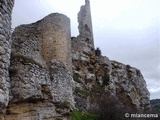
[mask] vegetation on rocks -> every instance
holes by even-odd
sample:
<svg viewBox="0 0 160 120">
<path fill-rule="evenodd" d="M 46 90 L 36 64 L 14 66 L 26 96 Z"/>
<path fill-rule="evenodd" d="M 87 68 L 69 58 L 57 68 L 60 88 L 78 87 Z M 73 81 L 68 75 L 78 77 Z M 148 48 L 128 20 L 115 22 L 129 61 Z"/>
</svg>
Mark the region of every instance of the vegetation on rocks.
<svg viewBox="0 0 160 120">
<path fill-rule="evenodd" d="M 155 99 L 150 101 L 151 103 L 152 109 L 154 114 L 155 113 L 159 113 L 160 115 L 160 99 Z"/>
<path fill-rule="evenodd" d="M 42 67 L 42 65 L 30 58 L 19 53 L 15 53 L 17 54 L 12 54 L 12 57 L 15 58 L 22 59 L 24 61 L 22 62 L 26 64 L 27 63 L 37 64 L 35 65 L 38 65 L 41 69 Z"/>
<path fill-rule="evenodd" d="M 100 48 L 96 48 L 95 53 L 96 56 L 101 56 L 102 53 L 101 52 Z"/>
<path fill-rule="evenodd" d="M 105 74 L 103 77 L 103 85 L 105 85 L 105 86 L 109 85 L 110 75 L 109 74 Z"/>
<path fill-rule="evenodd" d="M 81 88 L 77 88 L 75 89 L 75 93 L 79 94 L 78 93 L 84 96 L 84 97 L 88 97 L 89 95 L 89 93 L 87 91 L 83 90 L 79 89 Z"/>
<path fill-rule="evenodd" d="M 80 79 L 80 75 L 78 73 L 74 73 L 73 76 L 73 80 L 79 83 L 83 83 L 82 82 Z"/>
<path fill-rule="evenodd" d="M 60 103 L 58 107 L 61 108 L 70 108 L 70 103 L 66 101 L 63 101 L 65 102 Z"/>
<path fill-rule="evenodd" d="M 71 114 L 72 120 L 98 120 L 98 116 L 91 114 L 86 113 L 78 111 L 79 110 L 73 110 Z"/>
</svg>

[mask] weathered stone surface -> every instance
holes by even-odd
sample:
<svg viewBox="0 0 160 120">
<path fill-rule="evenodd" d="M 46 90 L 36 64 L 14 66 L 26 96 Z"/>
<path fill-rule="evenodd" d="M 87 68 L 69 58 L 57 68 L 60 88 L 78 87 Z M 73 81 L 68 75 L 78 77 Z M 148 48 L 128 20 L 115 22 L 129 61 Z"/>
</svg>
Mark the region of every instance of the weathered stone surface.
<svg viewBox="0 0 160 120">
<path fill-rule="evenodd" d="M 73 72 L 76 76 L 74 80 L 80 82 L 75 86 L 83 90 L 83 93 L 87 92 L 101 95 L 104 93 L 102 92 L 111 91 L 108 93 L 112 93 L 115 97 L 110 98 L 115 99 L 121 103 L 121 106 L 125 107 L 133 111 L 142 112 L 146 111 L 150 109 L 149 94 L 148 90 L 147 89 L 145 81 L 139 70 L 117 62 L 111 61 L 107 57 L 103 56 L 95 56 L 93 52 L 95 51 L 90 48 L 94 48 L 92 32 L 91 16 L 89 2 L 90 1 L 86 0 L 86 5 L 82 6 L 80 11 L 78 14 L 78 20 L 79 24 L 78 28 L 80 33 L 78 37 L 72 37 L 72 56 L 73 68 Z M 80 106 L 81 110 L 85 111 L 89 110 L 92 111 L 93 107 L 89 107 L 84 103 L 91 104 L 92 100 L 88 103 L 88 99 L 93 97 L 95 95 L 90 95 L 86 98 L 84 98 L 80 96 L 76 93 L 75 95 L 76 105 Z M 94 106 L 94 104 L 99 104 L 94 102 L 92 106 Z M 82 91 L 78 91 L 81 92 L 82 95 Z"/>
<path fill-rule="evenodd" d="M 85 5 L 81 7 L 80 12 L 78 14 L 78 19 L 79 25 L 78 27 L 79 31 L 79 35 L 76 37 L 72 37 L 72 55 L 73 59 L 77 59 L 85 61 L 89 61 L 90 60 L 90 56 L 94 55 L 94 41 L 93 37 L 92 22 L 90 8 L 90 4 L 89 0 L 86 0 L 85 3 Z"/>
<path fill-rule="evenodd" d="M 0 100 L 1 108 L 2 112 L 8 112 L 9 114 L 0 115 L 1 119 L 9 120 L 14 119 L 12 120 L 39 119 L 56 119 L 71 119 L 66 115 L 70 114 L 70 108 L 75 108 L 75 104 L 73 96 L 74 84 L 73 79 L 71 75 L 72 69 L 71 55 L 70 22 L 69 18 L 62 14 L 54 13 L 35 23 L 27 25 L 22 25 L 16 28 L 12 35 L 13 42 L 12 47 L 11 64 L 9 69 L 9 64 L 4 63 L 9 63 L 10 55 L 10 50 L 6 48 L 11 44 L 5 41 L 6 37 L 3 35 L 0 36 L 2 39 L 2 46 L 5 42 L 4 48 L 0 46 L 0 66 L 5 69 L 0 69 L 0 75 L 5 76 L 0 78 Z M 64 103 L 62 102 L 67 102 L 67 108 L 57 108 L 57 105 Z M 47 104 L 51 102 L 48 106 L 42 106 L 39 102 L 45 103 Z M 8 72 L 4 70 L 9 70 L 10 80 L 7 78 Z M 35 104 L 35 107 L 31 107 L 32 104 Z M 9 101 L 9 107 L 5 108 L 8 104 Z M 19 103 L 18 107 L 14 106 Z M 27 107 L 28 104 L 31 108 Z M 22 107 L 26 107 L 25 109 Z"/>
<path fill-rule="evenodd" d="M 91 15 L 90 6 L 90 2 L 89 0 L 85 0 L 85 5 L 83 6 L 81 6 L 80 12 L 78 14 L 78 19 L 79 25 L 78 27 L 80 35 L 79 33 L 80 40 L 81 39 L 83 39 L 81 40 L 87 43 L 88 42 L 89 44 L 87 45 L 92 45 L 87 47 L 91 48 L 90 47 L 94 49 L 94 44 L 93 35 L 92 22 Z"/>
<path fill-rule="evenodd" d="M 132 103 L 127 107 L 133 107 L 133 109 L 139 112 L 142 112 L 147 111 L 151 109 L 150 102 L 150 95 L 148 90 L 147 89 L 146 83 L 140 71 L 141 70 L 139 70 L 128 65 L 125 65 L 121 63 L 114 61 L 112 61 L 112 70 L 110 82 L 113 84 L 110 84 L 116 88 L 111 90 L 118 96 L 119 100 L 123 103 L 127 105 L 128 104 L 124 101 L 129 101 Z"/>
<path fill-rule="evenodd" d="M 70 71 L 72 71 L 72 67 L 71 52 L 71 40 L 70 23 L 70 19 L 66 16 L 62 14 L 56 13 L 49 15 L 43 19 L 41 21 L 37 28 L 37 29 L 41 34 L 42 39 L 40 43 L 40 46 L 41 52 L 47 64 L 53 59 L 57 59 L 57 60 L 62 62 Z"/>
<path fill-rule="evenodd" d="M 66 101 L 70 102 L 74 108 L 74 102 L 72 94 L 72 88 L 74 88 L 74 84 L 70 73 L 72 72 L 70 68 L 71 66 L 71 59 L 70 55 L 71 53 L 70 48 L 71 50 L 70 43 L 70 24 L 69 19 L 65 16 L 61 14 L 55 13 L 56 14 L 51 14 L 40 21 L 32 24 L 26 25 L 22 25 L 16 28 L 12 36 L 13 40 L 12 49 L 12 59 L 11 71 L 17 70 L 17 72 L 12 78 L 11 76 L 12 82 L 12 92 L 14 97 L 12 101 L 19 101 L 31 99 L 45 99 L 45 96 L 50 97 L 46 99 L 51 99 L 55 102 L 62 102 Z M 45 92 L 49 96 L 44 95 Z M 42 90 L 47 88 L 47 91 Z M 52 60 L 58 60 L 57 62 Z M 15 91 L 17 91 L 15 96 Z M 67 71 L 66 66 L 68 69 Z"/>
<path fill-rule="evenodd" d="M 51 93 L 51 89 L 50 91 L 51 85 L 50 76 L 48 71 L 46 69 L 42 68 L 38 65 L 30 63 L 25 63 L 25 61 L 20 58 L 12 58 L 12 61 L 10 69 L 10 73 L 11 83 L 10 81 L 11 87 L 11 102 L 15 103 L 31 101 L 46 100 L 50 100 L 50 102 L 52 98 Z M 24 62 L 25 64 L 25 65 L 23 64 Z"/>
<path fill-rule="evenodd" d="M 75 87 L 73 79 L 70 73 L 69 72 L 62 63 L 57 61 L 58 60 L 52 60 L 50 64 L 50 68 L 51 80 L 52 81 L 51 84 L 51 93 L 53 97 L 53 101 L 56 102 L 62 102 L 66 101 L 70 102 L 70 103 L 74 109 L 74 99 L 73 97 L 74 85 Z"/>
<path fill-rule="evenodd" d="M 64 63 L 67 68 L 71 71 L 72 71 L 71 49 L 71 45 L 70 26 L 70 19 L 66 16 L 62 14 L 57 13 L 53 13 L 40 20 L 35 23 L 27 25 L 22 25 L 16 28 L 14 31 L 12 36 L 13 40 L 12 47 L 13 51 L 17 53 L 17 52 L 30 58 L 33 59 L 44 66 L 44 67 L 49 66 L 49 62 L 53 59 L 56 59 Z"/>
<path fill-rule="evenodd" d="M 9 82 L 8 69 L 10 63 L 9 58 L 10 60 L 10 53 L 9 49 L 11 49 L 11 15 L 14 2 L 14 0 L 1 0 L 0 3 L 0 113 L 3 112 L 4 112 L 4 108 L 8 105 L 9 99 L 9 92 L 10 86 Z"/>
<path fill-rule="evenodd" d="M 65 113 L 67 114 L 62 114 L 61 112 L 57 112 L 57 108 L 55 107 L 53 103 L 45 102 L 41 103 L 41 102 L 37 103 L 29 103 L 13 104 L 8 106 L 8 110 L 7 113 L 9 114 L 1 116 L 0 114 L 0 119 L 3 120 L 59 120 L 57 119 L 65 120 L 69 120 L 71 119 L 70 116 L 67 115 L 71 113 L 69 112 Z"/>
<path fill-rule="evenodd" d="M 150 96 L 146 86 L 146 83 L 140 71 L 139 70 L 128 65 L 125 65 L 121 63 L 114 61 L 106 60 L 102 59 L 103 57 L 104 56 L 98 57 L 95 58 L 95 62 L 88 62 L 88 64 L 81 64 L 86 62 L 82 61 L 73 62 L 74 74 L 75 72 L 79 74 L 79 79 L 81 79 L 80 85 L 76 86 L 83 90 L 78 92 L 81 92 L 79 93 L 75 93 L 75 98 L 76 104 L 80 110 L 87 111 L 98 114 L 100 114 L 99 112 L 106 114 L 110 113 L 107 111 L 102 111 L 102 109 L 106 109 L 103 107 L 105 106 L 107 110 L 108 108 L 112 112 L 114 112 L 114 108 L 115 109 L 120 112 L 134 112 L 143 113 L 151 111 L 150 100 L 149 96 Z M 109 108 L 109 106 L 113 102 L 116 102 L 117 100 L 118 102 L 117 106 L 110 106 L 113 108 Z M 89 95 L 85 98 L 80 94 L 86 94 L 84 93 L 88 92 Z M 107 103 L 104 103 L 104 106 L 100 103 L 105 101 L 107 100 Z M 89 77 L 89 80 L 87 76 L 91 74 L 91 72 L 93 77 Z M 95 71 L 89 71 L 93 66 L 94 70 Z M 85 71 L 85 73 L 83 72 L 81 71 Z M 119 109 L 123 109 L 122 111 Z M 81 66 L 80 68 L 78 67 Z M 106 97 L 101 97 L 104 96 Z M 110 97 L 113 96 L 115 97 Z"/>
</svg>

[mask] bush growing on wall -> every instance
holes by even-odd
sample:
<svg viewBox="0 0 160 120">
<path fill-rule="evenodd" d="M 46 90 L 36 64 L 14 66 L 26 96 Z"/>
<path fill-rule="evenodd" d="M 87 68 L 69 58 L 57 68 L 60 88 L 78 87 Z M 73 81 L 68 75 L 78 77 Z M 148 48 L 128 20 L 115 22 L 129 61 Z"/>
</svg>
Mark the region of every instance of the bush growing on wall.
<svg viewBox="0 0 160 120">
<path fill-rule="evenodd" d="M 110 75 L 109 74 L 105 74 L 103 77 L 103 85 L 105 85 L 105 86 L 109 85 Z"/>
<path fill-rule="evenodd" d="M 81 112 L 77 110 L 73 110 L 71 114 L 72 118 L 72 120 L 98 120 L 98 117 L 95 115 L 82 112 Z"/>
<path fill-rule="evenodd" d="M 96 56 L 101 56 L 102 53 L 101 52 L 100 48 L 96 48 L 95 53 Z"/>
</svg>

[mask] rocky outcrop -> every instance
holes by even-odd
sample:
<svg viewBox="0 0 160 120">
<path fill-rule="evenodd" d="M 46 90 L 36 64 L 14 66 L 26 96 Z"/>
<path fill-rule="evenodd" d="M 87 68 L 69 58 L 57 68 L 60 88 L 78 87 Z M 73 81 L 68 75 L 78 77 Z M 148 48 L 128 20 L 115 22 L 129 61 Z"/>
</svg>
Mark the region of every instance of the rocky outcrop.
<svg viewBox="0 0 160 120">
<path fill-rule="evenodd" d="M 11 98 L 5 115 L 1 116 L 0 117 L 1 119 L 8 120 L 27 120 L 25 119 L 41 120 L 45 119 L 47 120 L 52 119 L 54 120 L 59 119 L 70 120 L 70 109 L 74 109 L 73 89 L 72 89 L 74 86 L 73 82 L 72 77 L 64 65 L 64 64 L 58 61 L 54 60 L 51 65 L 50 70 L 51 71 L 47 70 L 38 64 L 36 62 L 21 55 L 14 55 L 13 57 L 12 55 L 12 60 L 10 69 L 11 89 L 10 98 Z M 31 60 L 32 62 L 29 61 Z"/>
<path fill-rule="evenodd" d="M 104 118 L 113 119 L 124 119 L 124 114 L 127 113 L 142 113 L 151 112 L 150 97 L 149 91 L 147 90 L 146 83 L 140 71 L 139 70 L 128 65 L 125 65 L 121 63 L 115 61 L 111 61 L 106 59 L 104 60 L 105 57 L 101 56 L 99 56 L 94 59 L 91 60 L 95 62 L 84 61 L 80 61 L 75 64 L 74 75 L 74 79 L 76 82 L 76 86 L 75 97 L 76 105 L 80 110 L 89 112 L 100 115 Z M 115 117 L 110 118 L 109 115 L 113 116 Z M 80 66 L 81 65 L 80 69 L 78 66 Z"/>
<path fill-rule="evenodd" d="M 154 100 L 150 100 L 153 112 L 154 113 L 158 114 L 159 117 L 160 115 L 160 99 L 152 99 Z"/>
<path fill-rule="evenodd" d="M 116 94 L 116 95 L 122 103 L 126 105 L 126 107 L 132 108 L 135 111 L 139 112 L 139 113 L 147 111 L 151 109 L 150 102 L 150 94 L 148 90 L 147 89 L 146 83 L 140 71 L 140 70 L 137 69 L 132 67 L 129 65 L 125 65 L 121 63 L 115 61 L 111 61 L 112 65 L 112 70 L 111 74 L 110 83 L 108 87 L 112 92 Z"/>
<path fill-rule="evenodd" d="M 64 65 L 64 64 L 58 61 L 54 60 L 51 65 L 50 70 L 50 71 L 47 70 L 38 64 L 34 63 L 33 60 L 27 58 L 21 55 L 16 56 L 15 54 L 13 57 L 12 55 L 12 60 L 10 70 L 11 88 L 10 99 L 11 97 L 7 110 L 7 114 L 3 116 L 0 117 L 2 120 L 2 118 L 6 120 L 23 120 L 27 119 L 40 120 L 47 119 L 45 120 L 54 119 L 59 119 L 70 120 L 70 109 L 74 109 L 73 89 L 72 89 L 74 86 L 73 82 L 72 77 Z M 29 61 L 31 60 L 32 62 Z"/>
<path fill-rule="evenodd" d="M 72 51 L 73 73 L 73 77 L 76 82 L 75 98 L 76 104 L 80 110 L 85 111 L 92 112 L 98 114 L 97 111 L 100 111 L 105 114 L 110 114 L 104 111 L 104 109 L 112 110 L 109 107 L 110 104 L 117 103 L 117 106 L 112 106 L 112 108 L 120 111 L 120 109 L 126 111 L 143 113 L 151 110 L 149 98 L 149 93 L 146 86 L 146 83 L 141 73 L 138 69 L 132 67 L 118 62 L 109 60 L 106 56 L 96 55 L 92 53 L 90 48 L 94 48 L 92 42 L 89 42 L 92 35 L 92 26 L 87 23 L 91 23 L 91 17 L 89 5 L 89 2 L 86 0 L 86 5 L 82 6 L 80 12 L 78 13 L 79 31 L 80 32 L 79 36 L 72 38 Z M 109 101 L 105 103 L 106 99 Z M 98 104 L 102 103 L 105 105 Z M 103 109 L 104 105 L 106 108 Z"/>
<path fill-rule="evenodd" d="M 65 120 L 69 120 L 71 119 L 69 115 L 67 115 L 71 113 L 70 112 L 68 108 L 62 108 L 64 109 L 56 107 L 55 108 L 55 104 L 47 102 L 37 102 L 36 104 L 30 103 L 13 104 L 9 105 L 7 111 L 7 115 L 0 116 L 0 119 L 3 120 L 56 120 L 60 119 Z"/>
</svg>

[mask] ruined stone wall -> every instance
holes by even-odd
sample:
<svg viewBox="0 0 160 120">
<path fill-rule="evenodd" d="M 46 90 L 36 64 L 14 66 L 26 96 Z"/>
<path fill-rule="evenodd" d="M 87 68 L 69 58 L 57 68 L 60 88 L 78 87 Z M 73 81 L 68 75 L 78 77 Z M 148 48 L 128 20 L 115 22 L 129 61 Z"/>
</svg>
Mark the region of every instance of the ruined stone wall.
<svg viewBox="0 0 160 120">
<path fill-rule="evenodd" d="M 15 29 L 12 34 L 12 54 L 15 55 L 22 55 L 29 58 L 34 60 L 38 63 L 44 67 L 47 67 L 46 63 L 40 51 L 41 51 L 40 47 L 39 43 L 40 44 L 42 37 L 41 39 L 41 35 L 37 30 L 37 25 L 40 23 L 38 22 L 36 23 L 35 23 L 27 25 L 21 25 L 15 28 Z"/>
<path fill-rule="evenodd" d="M 2 109 L 3 111 L 4 109 L 3 107 L 7 106 L 7 105 L 9 101 L 9 90 L 10 86 L 9 81 L 8 70 L 10 62 L 10 58 L 11 46 L 11 17 L 12 9 L 14 4 L 14 0 L 1 0 L 0 3 L 0 113 Z"/>
<path fill-rule="evenodd" d="M 57 13 L 52 13 L 41 20 L 31 24 L 18 26 L 14 31 L 12 35 L 12 41 L 13 39 L 12 47 L 12 51 L 10 71 L 11 74 L 14 74 L 11 78 L 11 83 L 12 87 L 11 89 L 13 97 L 12 101 L 15 101 L 17 99 L 17 95 L 14 95 L 14 91 L 17 91 L 19 101 L 20 100 L 33 98 L 31 99 L 43 99 L 42 91 L 40 90 L 43 86 L 47 86 L 49 94 L 50 93 L 52 97 L 48 99 L 53 99 L 54 102 L 60 102 L 69 101 L 74 107 L 74 102 L 72 94 L 72 89 L 74 86 L 73 80 L 70 73 L 72 68 L 70 68 L 72 64 L 70 54 L 71 56 L 71 49 L 70 26 L 70 22 L 69 18 L 61 14 Z M 53 70 L 57 61 L 58 68 Z M 23 92 L 22 96 L 20 91 Z M 18 83 L 19 87 L 16 87 Z M 37 67 L 32 66 L 36 65 Z M 17 71 L 16 73 L 13 71 Z"/>
<path fill-rule="evenodd" d="M 74 82 L 70 73 L 72 69 L 68 68 L 72 65 L 70 56 L 71 52 L 71 48 L 70 27 L 70 22 L 69 18 L 61 14 L 55 13 L 56 14 L 51 14 L 43 19 L 35 23 L 27 25 L 21 25 L 16 28 L 12 34 L 12 48 L 11 50 L 10 28 L 11 24 L 2 20 L 1 22 L 3 23 L 0 28 L 4 27 L 0 32 L 2 32 L 2 36 L 0 33 L 1 51 L 0 62 L 3 63 L 1 69 L 0 68 L 1 82 L 4 84 L 0 84 L 0 110 L 4 111 L 0 115 L 0 119 L 5 120 L 9 120 L 13 119 L 17 120 L 28 119 L 69 119 L 69 116 L 64 115 L 70 113 L 70 108 L 74 108 L 74 101 L 73 94 Z M 63 102 L 67 102 L 68 106 L 63 108 L 59 107 Z M 7 30 L 6 36 L 3 35 Z M 11 53 L 11 60 L 10 57 L 10 51 Z M 4 28 L 7 26 L 9 28 Z"/>
<path fill-rule="evenodd" d="M 50 61 L 54 59 L 55 59 L 63 63 L 70 71 L 71 72 L 72 71 L 71 64 L 72 66 L 71 53 L 71 44 L 70 25 L 70 21 L 68 17 L 64 15 L 58 13 L 54 13 L 49 15 L 41 20 L 35 23 L 27 25 L 22 25 L 16 28 L 12 35 L 13 37 L 13 42 L 12 49 L 13 47 L 13 52 L 19 53 L 25 56 L 29 57 L 33 59 L 45 67 L 50 65 Z"/>
</svg>

